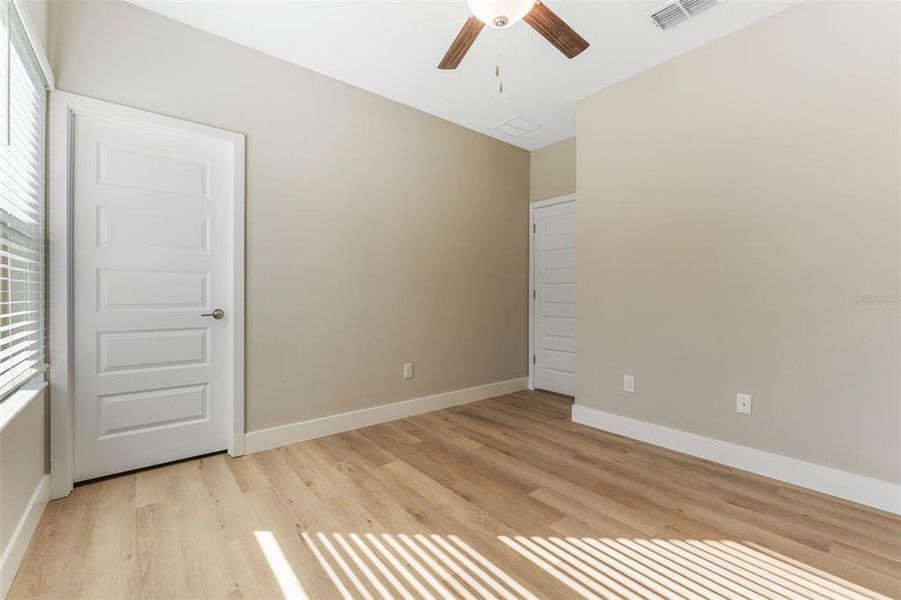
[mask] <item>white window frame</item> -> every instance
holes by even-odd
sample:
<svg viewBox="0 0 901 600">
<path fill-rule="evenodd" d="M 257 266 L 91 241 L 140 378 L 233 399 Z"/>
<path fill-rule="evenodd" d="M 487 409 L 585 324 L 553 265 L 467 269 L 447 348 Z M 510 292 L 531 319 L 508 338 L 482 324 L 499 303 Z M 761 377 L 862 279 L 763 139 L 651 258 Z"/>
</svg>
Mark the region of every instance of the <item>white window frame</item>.
<svg viewBox="0 0 901 600">
<path fill-rule="evenodd" d="M 48 93 L 55 89 L 55 80 L 43 45 L 32 21 L 30 12 L 26 9 L 22 0 L 9 0 L 8 8 L 11 18 L 14 13 L 22 27 L 25 36 L 25 40 L 37 62 L 38 67 Z M 10 424 L 21 411 L 44 391 L 48 384 L 46 380 L 47 375 L 45 366 L 44 372 L 37 374 L 29 380 L 0 399 L 0 431 Z M 45 122 L 44 146 L 45 150 L 44 162 L 46 167 L 49 158 L 46 151 L 46 145 L 49 128 L 49 124 Z M 49 309 L 46 285 L 43 290 L 44 311 Z M 47 180 L 45 176 L 45 203 L 47 196 Z M 47 239 L 49 228 L 45 228 L 44 235 Z M 44 331 L 45 340 L 49 331 Z M 12 20 L 10 17 L 10 28 Z"/>
<path fill-rule="evenodd" d="M 35 57 L 42 72 L 48 92 L 55 90 L 55 81 L 46 52 L 35 27 L 31 19 L 30 14 L 24 5 L 24 0 L 11 0 L 11 8 L 14 8 L 23 27 L 27 40 L 30 45 Z"/>
<path fill-rule="evenodd" d="M 60 91 L 50 93 L 48 126 L 49 140 L 49 252 L 50 310 L 49 319 L 51 364 L 50 369 L 50 439 L 51 499 L 67 496 L 74 488 L 74 338 L 73 299 L 74 288 L 72 222 L 73 207 L 72 192 L 72 124 L 76 114 L 86 114 L 182 130 L 220 138 L 234 144 L 234 202 L 230 227 L 229 250 L 229 286 L 233 293 L 233 312 L 227 350 L 230 376 L 227 405 L 230 417 L 228 452 L 231 456 L 243 456 L 245 439 L 244 369 L 245 355 L 245 275 L 244 253 L 245 217 L 245 139 L 244 135 Z"/>
</svg>

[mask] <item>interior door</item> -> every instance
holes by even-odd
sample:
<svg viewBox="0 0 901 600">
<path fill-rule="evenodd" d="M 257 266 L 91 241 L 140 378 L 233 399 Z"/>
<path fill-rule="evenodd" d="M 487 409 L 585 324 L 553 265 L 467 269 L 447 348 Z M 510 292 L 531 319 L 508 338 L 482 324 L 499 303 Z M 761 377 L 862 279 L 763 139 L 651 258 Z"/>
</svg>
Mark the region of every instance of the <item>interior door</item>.
<svg viewBox="0 0 901 600">
<path fill-rule="evenodd" d="M 114 117 L 80 112 L 73 114 L 71 154 L 73 231 L 74 350 L 74 481 L 82 480 L 225 449 L 229 442 L 229 323 L 234 308 L 229 256 L 236 181 L 234 144 L 217 137 L 139 120 L 122 119 L 121 112 Z"/>
<path fill-rule="evenodd" d="M 533 279 L 535 292 L 533 316 L 533 342 L 534 348 L 533 387 L 575 396 L 575 353 L 576 231 L 576 200 L 571 200 L 534 209 L 533 255 Z"/>
</svg>

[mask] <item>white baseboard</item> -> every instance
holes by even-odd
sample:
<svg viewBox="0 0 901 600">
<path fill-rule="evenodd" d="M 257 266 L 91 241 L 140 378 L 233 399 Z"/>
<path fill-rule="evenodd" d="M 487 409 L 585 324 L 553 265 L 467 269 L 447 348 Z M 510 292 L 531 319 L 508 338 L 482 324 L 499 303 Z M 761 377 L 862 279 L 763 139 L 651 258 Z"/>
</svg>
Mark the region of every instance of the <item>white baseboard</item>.
<svg viewBox="0 0 901 600">
<path fill-rule="evenodd" d="M 452 391 L 330 416 L 309 420 L 252 432 L 245 433 L 245 453 L 249 454 L 382 423 L 471 402 L 524 390 L 528 388 L 528 378 L 524 377 Z"/>
<path fill-rule="evenodd" d="M 572 420 L 578 423 L 733 467 L 855 502 L 892 513 L 901 514 L 901 485 L 888 482 L 724 441 L 621 416 L 576 404 L 572 411 Z"/>
<path fill-rule="evenodd" d="M 9 541 L 0 556 L 0 598 L 5 598 L 11 586 L 43 512 L 49 500 L 50 494 L 50 475 L 44 475 L 36 487 Z"/>
</svg>

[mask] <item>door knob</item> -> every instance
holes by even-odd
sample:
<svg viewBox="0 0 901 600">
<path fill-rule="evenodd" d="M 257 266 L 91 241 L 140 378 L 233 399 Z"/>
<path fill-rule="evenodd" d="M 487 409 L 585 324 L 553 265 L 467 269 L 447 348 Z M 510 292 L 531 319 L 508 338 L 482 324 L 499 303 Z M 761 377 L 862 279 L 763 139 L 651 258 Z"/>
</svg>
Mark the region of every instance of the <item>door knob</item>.
<svg viewBox="0 0 901 600">
<path fill-rule="evenodd" d="M 205 313 L 200 316 L 211 317 L 218 320 L 221 319 L 225 316 L 224 310 L 218 308 L 209 313 Z"/>
</svg>

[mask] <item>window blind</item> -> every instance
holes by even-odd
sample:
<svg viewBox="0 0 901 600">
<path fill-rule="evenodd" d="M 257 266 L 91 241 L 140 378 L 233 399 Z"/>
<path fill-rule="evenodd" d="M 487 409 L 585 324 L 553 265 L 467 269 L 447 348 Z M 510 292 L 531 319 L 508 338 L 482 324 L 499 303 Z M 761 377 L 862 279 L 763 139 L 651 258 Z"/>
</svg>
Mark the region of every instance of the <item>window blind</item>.
<svg viewBox="0 0 901 600">
<path fill-rule="evenodd" d="M 0 251 L 0 399 L 44 369 L 44 274 L 45 256 L 44 233 L 44 182 L 46 90 L 41 73 L 17 16 L 8 1 L 0 1 L 0 114 Z"/>
</svg>

